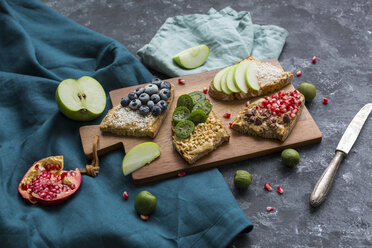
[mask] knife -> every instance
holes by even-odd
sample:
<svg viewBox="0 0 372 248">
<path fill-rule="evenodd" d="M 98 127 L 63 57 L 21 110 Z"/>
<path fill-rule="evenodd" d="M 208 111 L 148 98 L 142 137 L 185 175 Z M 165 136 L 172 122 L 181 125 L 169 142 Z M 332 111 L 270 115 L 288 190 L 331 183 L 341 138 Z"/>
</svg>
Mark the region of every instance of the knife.
<svg viewBox="0 0 372 248">
<path fill-rule="evenodd" d="M 331 161 L 326 169 L 323 173 L 315 186 L 313 191 L 310 197 L 310 203 L 313 207 L 317 207 L 324 201 L 330 189 L 340 164 L 345 156 L 346 157 L 356 140 L 364 124 L 372 109 L 372 103 L 368 103 L 363 107 L 360 110 L 355 116 L 347 128 L 340 141 L 336 149 L 336 152 L 334 157 Z"/>
</svg>

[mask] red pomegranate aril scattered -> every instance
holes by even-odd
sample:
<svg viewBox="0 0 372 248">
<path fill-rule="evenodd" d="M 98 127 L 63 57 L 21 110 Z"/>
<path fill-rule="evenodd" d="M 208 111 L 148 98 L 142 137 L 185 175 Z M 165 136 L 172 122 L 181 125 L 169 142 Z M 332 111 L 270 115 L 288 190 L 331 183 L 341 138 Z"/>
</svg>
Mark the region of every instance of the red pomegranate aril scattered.
<svg viewBox="0 0 372 248">
<path fill-rule="evenodd" d="M 144 221 L 148 221 L 149 217 L 148 215 L 142 215 L 141 213 L 140 218 Z"/>
<path fill-rule="evenodd" d="M 185 84 L 185 80 L 180 78 L 179 80 L 178 78 L 178 83 L 181 84 Z"/>
<path fill-rule="evenodd" d="M 271 191 L 272 191 L 272 186 L 268 183 L 267 182 L 264 186 L 266 190 Z"/>
<path fill-rule="evenodd" d="M 277 191 L 279 194 L 283 194 L 284 192 L 283 188 L 280 186 L 277 187 Z"/>
<path fill-rule="evenodd" d="M 186 176 L 186 172 L 179 172 L 178 175 L 178 177 L 182 177 Z"/>
<path fill-rule="evenodd" d="M 206 94 L 208 93 L 208 88 L 203 88 L 203 93 Z"/>
<path fill-rule="evenodd" d="M 273 211 L 275 209 L 273 207 L 269 206 L 265 208 L 267 209 L 266 210 L 269 212 Z"/>
<path fill-rule="evenodd" d="M 296 73 L 297 76 L 301 76 L 302 75 L 302 71 L 300 70 L 299 69 Z"/>
<path fill-rule="evenodd" d="M 315 55 L 312 59 L 312 63 L 315 64 L 317 61 L 317 57 Z"/>
<path fill-rule="evenodd" d="M 231 116 L 231 114 L 227 112 L 224 114 L 225 119 L 226 118 L 230 118 Z"/>
<path fill-rule="evenodd" d="M 125 191 L 124 190 L 123 196 L 126 201 L 129 197 L 128 193 Z"/>
<path fill-rule="evenodd" d="M 229 126 L 231 129 L 232 125 L 232 122 L 229 122 Z"/>
<path fill-rule="evenodd" d="M 328 99 L 327 98 L 323 98 L 323 103 L 326 104 L 328 103 Z"/>
</svg>

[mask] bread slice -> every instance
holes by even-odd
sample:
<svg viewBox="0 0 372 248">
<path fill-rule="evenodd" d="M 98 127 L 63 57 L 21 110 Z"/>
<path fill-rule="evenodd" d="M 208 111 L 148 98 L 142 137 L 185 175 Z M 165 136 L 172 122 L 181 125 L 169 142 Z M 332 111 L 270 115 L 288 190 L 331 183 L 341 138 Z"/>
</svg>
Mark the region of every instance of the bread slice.
<svg viewBox="0 0 372 248">
<path fill-rule="evenodd" d="M 250 56 L 240 61 L 248 60 L 257 63 L 258 68 L 257 73 L 258 82 L 261 88 L 257 91 L 249 89 L 247 93 L 236 93 L 226 94 L 223 92 L 219 92 L 214 89 L 212 80 L 209 88 L 209 92 L 210 96 L 217 100 L 227 101 L 247 99 L 253 98 L 258 96 L 262 96 L 279 90 L 291 82 L 293 78 L 293 74 L 282 69 L 269 63 L 256 60 L 254 57 Z"/>
<path fill-rule="evenodd" d="M 301 115 L 305 100 L 304 96 L 296 90 L 292 91 L 284 92 L 279 92 L 270 97 L 262 98 L 249 105 L 241 111 L 233 122 L 231 128 L 241 133 L 266 138 L 278 139 L 278 140 L 283 141 L 287 138 Z"/>
<path fill-rule="evenodd" d="M 194 164 L 197 160 L 211 152 L 226 141 L 229 141 L 230 136 L 226 128 L 218 118 L 213 111 L 211 111 L 205 123 L 199 123 L 195 128 L 193 132 L 188 139 L 184 139 L 180 138 L 173 134 L 172 139 L 173 139 L 173 143 L 176 149 L 185 160 L 190 164 Z"/>
<path fill-rule="evenodd" d="M 113 107 L 107 114 L 102 121 L 100 125 L 100 129 L 104 132 L 108 132 L 124 136 L 131 136 L 140 137 L 147 136 L 153 138 L 156 136 L 166 116 L 173 101 L 174 97 L 174 85 L 171 84 L 171 95 L 167 102 L 169 107 L 158 116 L 154 116 L 150 113 L 145 116 L 141 115 L 138 110 L 133 110 L 128 107 L 124 107 L 120 104 Z"/>
</svg>

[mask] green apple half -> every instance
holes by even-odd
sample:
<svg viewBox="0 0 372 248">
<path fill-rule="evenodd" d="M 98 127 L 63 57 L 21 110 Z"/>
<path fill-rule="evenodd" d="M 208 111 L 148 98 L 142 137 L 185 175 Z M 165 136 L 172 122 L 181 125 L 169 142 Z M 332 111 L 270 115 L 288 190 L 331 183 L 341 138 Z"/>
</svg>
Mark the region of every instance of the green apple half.
<svg viewBox="0 0 372 248">
<path fill-rule="evenodd" d="M 251 90 L 256 90 L 256 91 L 260 89 L 260 86 L 258 82 L 257 73 L 257 64 L 253 62 L 249 64 L 250 65 L 246 68 L 245 79 L 245 80 L 249 88 L 253 89 Z"/>
<path fill-rule="evenodd" d="M 125 176 L 151 162 L 155 159 L 160 156 L 161 151 L 159 146 L 156 143 L 152 142 L 144 142 L 133 147 L 125 156 L 122 162 L 122 171 L 124 175 Z"/>
<path fill-rule="evenodd" d="M 209 49 L 206 45 L 202 45 L 196 46 L 182 51 L 174 56 L 173 59 L 175 63 L 186 69 L 193 69 L 198 67 L 202 65 L 207 59 L 209 55 Z"/>
<path fill-rule="evenodd" d="M 236 86 L 234 82 L 234 74 L 235 70 L 239 64 L 234 65 L 231 69 L 230 68 L 228 75 L 227 73 L 226 81 L 227 87 L 231 92 L 235 93 L 239 93 L 240 91 Z"/>
<path fill-rule="evenodd" d="M 226 94 L 230 94 L 233 92 L 229 90 L 227 86 L 227 77 L 229 73 L 233 66 L 229 66 L 222 77 L 221 78 L 220 85 L 221 83 L 221 90 Z"/>
<path fill-rule="evenodd" d="M 252 61 L 245 60 L 241 62 L 240 62 L 236 68 L 235 67 L 234 76 L 234 82 L 236 86 L 239 90 L 240 92 L 247 93 L 248 91 L 248 85 L 246 81 L 246 71 L 247 67 L 249 67 L 252 62 Z"/>
<path fill-rule="evenodd" d="M 223 69 L 218 72 L 215 76 L 213 80 L 213 87 L 216 91 L 220 92 L 222 91 L 221 86 L 221 79 L 226 71 L 230 68 L 228 67 L 227 67 Z"/>
<path fill-rule="evenodd" d="M 104 90 L 100 83 L 93 78 L 88 76 L 83 76 L 77 80 L 75 79 L 67 79 L 62 81 L 58 86 L 56 92 L 56 101 L 59 108 L 62 113 L 69 118 L 74 120 L 83 121 L 89 121 L 94 119 L 98 117 L 104 111 L 106 104 L 106 95 Z"/>
</svg>

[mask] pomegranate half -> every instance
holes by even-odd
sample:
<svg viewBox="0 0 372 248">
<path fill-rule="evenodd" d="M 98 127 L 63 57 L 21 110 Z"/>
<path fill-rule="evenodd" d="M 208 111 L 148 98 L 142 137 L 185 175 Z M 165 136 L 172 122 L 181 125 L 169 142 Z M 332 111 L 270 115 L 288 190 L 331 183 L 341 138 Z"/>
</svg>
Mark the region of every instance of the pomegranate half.
<svg viewBox="0 0 372 248">
<path fill-rule="evenodd" d="M 47 205 L 55 205 L 64 201 L 77 191 L 81 183 L 81 175 L 78 169 L 67 171 L 63 171 L 63 156 L 52 156 L 40 160 L 34 163 L 26 173 L 22 179 L 18 187 L 18 190 L 22 197 L 34 204 L 38 202 L 39 203 Z"/>
</svg>

